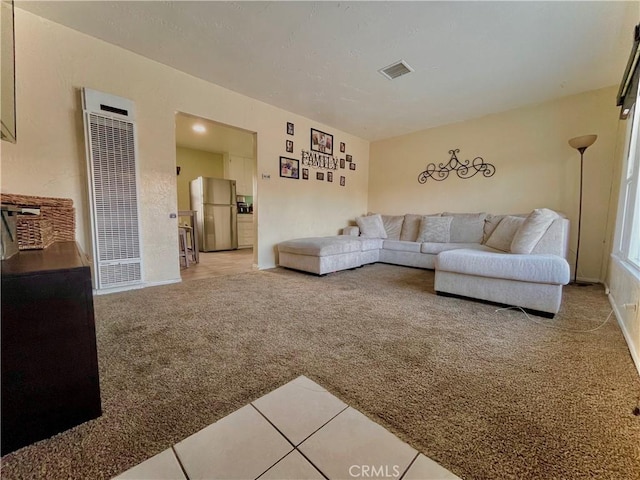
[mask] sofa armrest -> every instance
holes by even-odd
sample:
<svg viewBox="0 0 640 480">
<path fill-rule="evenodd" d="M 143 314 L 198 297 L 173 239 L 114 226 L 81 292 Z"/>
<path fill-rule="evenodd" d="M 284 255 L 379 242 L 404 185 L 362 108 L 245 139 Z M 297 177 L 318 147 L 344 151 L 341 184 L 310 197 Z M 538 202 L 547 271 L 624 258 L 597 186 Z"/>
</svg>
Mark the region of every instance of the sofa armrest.
<svg viewBox="0 0 640 480">
<path fill-rule="evenodd" d="M 357 226 L 348 226 L 342 229 L 342 235 L 353 236 L 354 236 L 358 237 L 360 233 L 359 227 Z"/>
</svg>

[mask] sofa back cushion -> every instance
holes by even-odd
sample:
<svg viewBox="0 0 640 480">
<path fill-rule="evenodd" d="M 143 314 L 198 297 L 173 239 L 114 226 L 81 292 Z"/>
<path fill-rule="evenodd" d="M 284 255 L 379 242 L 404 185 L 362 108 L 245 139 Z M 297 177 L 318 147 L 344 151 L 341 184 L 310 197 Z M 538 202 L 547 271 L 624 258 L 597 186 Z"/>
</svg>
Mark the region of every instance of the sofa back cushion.
<svg viewBox="0 0 640 480">
<path fill-rule="evenodd" d="M 436 243 L 448 243 L 450 240 L 450 235 L 451 225 L 453 218 L 451 217 L 422 216 L 419 232 L 416 241 L 419 243 L 429 242 Z"/>
<path fill-rule="evenodd" d="M 499 224 L 507 215 L 500 215 L 488 214 L 485 220 L 484 228 L 483 241 L 485 244 Z"/>
<path fill-rule="evenodd" d="M 371 238 L 381 238 L 386 239 L 387 237 L 386 231 L 385 231 L 381 215 L 377 214 L 372 215 L 356 217 L 356 222 L 359 228 L 362 237 Z"/>
<path fill-rule="evenodd" d="M 524 222 L 526 218 L 514 216 L 505 216 L 499 223 L 485 243 L 489 247 L 506 252 L 510 252 L 511 245 L 516 232 Z"/>
<path fill-rule="evenodd" d="M 414 214 L 405 214 L 404 219 L 402 226 L 399 241 L 416 241 L 419 232 L 421 220 L 424 215 Z M 439 214 L 435 214 L 434 216 L 439 216 Z"/>
<path fill-rule="evenodd" d="M 402 216 L 381 215 L 384 228 L 387 234 L 387 239 L 392 240 L 400 240 L 400 237 L 405 217 L 401 215 Z"/>
<path fill-rule="evenodd" d="M 493 232 L 497 227 L 502 220 L 504 218 L 508 216 L 521 218 L 525 219 L 530 213 L 520 214 L 513 214 L 505 215 L 507 214 L 496 215 L 488 213 L 485 220 L 484 229 L 484 234 L 483 243 L 487 242 Z"/>
<path fill-rule="evenodd" d="M 403 225 L 401 230 L 400 241 L 416 241 L 418 234 L 422 217 L 422 215 L 412 214 L 406 214 L 404 220 Z"/>
<path fill-rule="evenodd" d="M 552 210 L 544 208 L 533 210 L 516 232 L 511 244 L 510 252 L 520 254 L 527 254 L 531 253 L 553 222 L 560 216 Z"/>
<path fill-rule="evenodd" d="M 459 214 L 446 212 L 441 215 L 444 217 L 452 217 L 450 237 L 450 242 L 461 243 L 482 243 L 484 231 L 485 218 L 487 217 L 487 213 Z"/>
</svg>

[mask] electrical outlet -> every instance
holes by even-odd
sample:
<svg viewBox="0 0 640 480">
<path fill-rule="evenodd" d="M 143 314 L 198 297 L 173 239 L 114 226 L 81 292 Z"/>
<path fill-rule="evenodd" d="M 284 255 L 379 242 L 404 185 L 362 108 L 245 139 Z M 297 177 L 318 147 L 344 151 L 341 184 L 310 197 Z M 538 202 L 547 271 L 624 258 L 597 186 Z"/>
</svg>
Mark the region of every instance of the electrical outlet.
<svg viewBox="0 0 640 480">
<path fill-rule="evenodd" d="M 262 179 L 270 179 L 270 174 L 264 174 L 263 172 L 262 177 Z"/>
<path fill-rule="evenodd" d="M 624 309 L 633 311 L 637 311 L 638 307 L 638 305 L 634 303 L 626 303 L 622 305 Z"/>
</svg>

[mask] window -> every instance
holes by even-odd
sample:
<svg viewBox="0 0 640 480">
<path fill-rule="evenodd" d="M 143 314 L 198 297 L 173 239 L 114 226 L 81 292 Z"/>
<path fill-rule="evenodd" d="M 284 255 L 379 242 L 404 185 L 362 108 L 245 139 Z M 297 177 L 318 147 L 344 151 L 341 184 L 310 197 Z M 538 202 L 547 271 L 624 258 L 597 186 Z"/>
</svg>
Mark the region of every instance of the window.
<svg viewBox="0 0 640 480">
<path fill-rule="evenodd" d="M 627 137 L 628 141 L 627 155 L 623 167 L 623 176 L 620 190 L 618 231 L 616 252 L 619 257 L 640 273 L 640 140 L 640 107 L 638 103 L 639 97 L 629 116 L 631 122 Z"/>
</svg>

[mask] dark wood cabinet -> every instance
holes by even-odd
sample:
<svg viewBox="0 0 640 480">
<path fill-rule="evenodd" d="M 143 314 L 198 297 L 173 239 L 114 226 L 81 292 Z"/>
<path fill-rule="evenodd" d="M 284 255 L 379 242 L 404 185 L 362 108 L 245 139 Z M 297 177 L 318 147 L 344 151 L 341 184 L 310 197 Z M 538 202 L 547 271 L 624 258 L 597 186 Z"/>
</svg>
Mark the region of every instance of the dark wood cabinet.
<svg viewBox="0 0 640 480">
<path fill-rule="evenodd" d="M 58 242 L 43 250 L 23 251 L 2 262 L 1 283 L 1 443 L 2 455 L 34 442 L 48 437 L 101 415 L 101 408 L 94 317 L 91 278 L 89 262 L 75 242 Z"/>
</svg>

